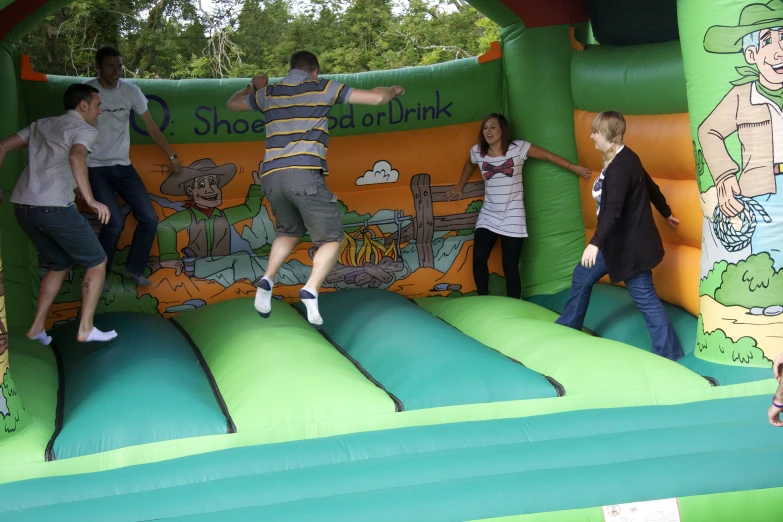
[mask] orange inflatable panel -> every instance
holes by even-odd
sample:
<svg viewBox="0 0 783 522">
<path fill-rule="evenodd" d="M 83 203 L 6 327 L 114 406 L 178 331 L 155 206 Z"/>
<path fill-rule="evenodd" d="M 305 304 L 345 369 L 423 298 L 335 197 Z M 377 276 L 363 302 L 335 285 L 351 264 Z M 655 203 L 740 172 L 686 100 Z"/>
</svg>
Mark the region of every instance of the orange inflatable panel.
<svg viewBox="0 0 783 522">
<path fill-rule="evenodd" d="M 627 128 L 624 142 L 638 154 L 647 172 L 654 178 L 678 180 L 696 180 L 696 174 L 689 117 L 687 113 L 662 115 L 631 115 L 625 116 Z M 600 172 L 602 165 L 601 153 L 595 149 L 595 145 L 590 138 L 592 121 L 596 114 L 575 109 L 574 116 L 576 145 L 580 164 Z"/>
</svg>

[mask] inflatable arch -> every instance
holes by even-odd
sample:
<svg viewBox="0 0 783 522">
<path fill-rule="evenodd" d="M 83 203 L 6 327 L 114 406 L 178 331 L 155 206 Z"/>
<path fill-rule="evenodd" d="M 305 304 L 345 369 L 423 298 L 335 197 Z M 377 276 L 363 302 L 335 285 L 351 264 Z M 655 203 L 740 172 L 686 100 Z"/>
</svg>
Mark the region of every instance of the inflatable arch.
<svg viewBox="0 0 783 522">
<path fill-rule="evenodd" d="M 305 239 L 281 272 L 271 318 L 262 321 L 251 307 L 252 281 L 263 269 L 274 232 L 266 200 L 253 174 L 264 154 L 264 117 L 226 112 L 225 101 L 248 80 L 138 81 L 156 119 L 187 167 L 186 175 L 222 174 L 220 211 L 230 224 L 208 247 L 191 238 L 193 195 L 168 186 L 160 154 L 140 125 L 133 124 L 131 156 L 148 189 L 160 221 L 148 268 L 151 287 L 130 287 L 114 266 L 95 321 L 119 330 L 119 340 L 101 348 L 79 346 L 73 340 L 81 272 L 75 268 L 51 311 L 52 347 L 43 348 L 23 336 L 34 310 L 39 273 L 47 268 L 16 225 L 10 203 L 0 205 L 4 294 L 0 291 L 0 517 L 4 520 L 488 520 L 550 521 L 643 520 L 646 513 L 668 521 L 778 520 L 783 489 L 781 436 L 764 418 L 775 383 L 770 369 L 783 337 L 783 202 L 777 135 L 783 127 L 779 72 L 783 1 L 685 0 L 670 2 L 468 0 L 502 27 L 502 38 L 484 56 L 433 66 L 335 77 L 355 87 L 404 84 L 406 95 L 384 107 L 335 107 L 330 118 L 329 183 L 343 207 L 347 245 L 320 298 L 326 321 L 322 333 L 310 328 L 294 298 L 309 269 L 313 246 Z M 601 160 L 589 139 L 590 120 L 602 110 L 620 110 L 628 120 L 627 142 L 640 156 L 683 224 L 675 233 L 658 218 L 667 254 L 653 276 L 687 355 L 675 363 L 652 354 L 644 322 L 622 286 L 596 285 L 584 333 L 554 325 L 570 283 L 571 273 L 596 224 L 590 184 L 546 162 L 530 160 L 523 167 L 529 232 L 520 264 L 525 300 L 472 295 L 472 236 L 484 189 L 477 175 L 459 201 L 445 201 L 486 113 L 504 112 L 515 135 L 598 172 Z M 7 136 L 38 118 L 59 113 L 61 92 L 77 78 L 42 75 L 13 45 L 64 0 L 0 0 L 0 92 L 6 105 L 0 116 L 0 135 Z M 9 155 L 0 173 L 0 186 L 8 196 L 26 161 L 23 153 Z M 503 294 L 501 260 L 492 257 L 492 293 Z M 129 215 L 116 260 L 121 263 L 135 224 Z"/>
</svg>

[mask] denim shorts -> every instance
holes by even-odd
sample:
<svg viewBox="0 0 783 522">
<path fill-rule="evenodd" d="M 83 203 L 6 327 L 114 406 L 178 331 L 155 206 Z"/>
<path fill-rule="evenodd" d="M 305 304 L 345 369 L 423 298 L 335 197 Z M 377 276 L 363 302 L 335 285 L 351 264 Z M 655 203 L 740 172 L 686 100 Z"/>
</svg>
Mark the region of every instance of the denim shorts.
<svg viewBox="0 0 783 522">
<path fill-rule="evenodd" d="M 276 236 L 302 237 L 307 233 L 314 244 L 318 246 L 330 242 L 342 242 L 344 238 L 343 225 L 336 196 L 328 189 L 321 171 L 312 169 L 286 169 L 269 174 L 261 178 L 263 190 L 271 206 L 275 221 Z"/>
<path fill-rule="evenodd" d="M 75 205 L 59 207 L 34 206 L 15 204 L 15 216 L 21 228 L 38 249 L 39 255 L 48 261 L 54 271 L 66 270 L 77 264 L 90 268 L 100 265 L 106 260 L 106 255 L 95 233 L 85 218 L 80 214 Z"/>
</svg>

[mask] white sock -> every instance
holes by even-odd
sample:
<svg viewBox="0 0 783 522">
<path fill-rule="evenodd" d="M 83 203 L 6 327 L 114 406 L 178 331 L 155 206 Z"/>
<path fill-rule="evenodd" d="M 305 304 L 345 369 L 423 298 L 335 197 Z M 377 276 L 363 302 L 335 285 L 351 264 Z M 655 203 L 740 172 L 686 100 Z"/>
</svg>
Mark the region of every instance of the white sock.
<svg viewBox="0 0 783 522">
<path fill-rule="evenodd" d="M 45 346 L 49 345 L 50 344 L 52 339 L 51 336 L 47 335 L 45 330 L 31 339 L 40 343 Z"/>
<path fill-rule="evenodd" d="M 323 320 L 320 314 L 318 306 L 318 291 L 306 286 L 299 291 L 300 298 L 305 306 L 307 311 L 308 322 L 314 325 L 323 325 Z"/>
<path fill-rule="evenodd" d="M 259 281 L 256 291 L 256 294 L 254 304 L 255 308 L 260 315 L 265 318 L 271 314 L 271 303 L 273 282 L 269 277 L 265 276 Z"/>
<path fill-rule="evenodd" d="M 113 330 L 108 332 L 104 332 L 100 330 L 93 326 L 93 329 L 88 337 L 85 342 L 105 342 L 113 339 L 117 337 L 117 333 Z"/>
</svg>

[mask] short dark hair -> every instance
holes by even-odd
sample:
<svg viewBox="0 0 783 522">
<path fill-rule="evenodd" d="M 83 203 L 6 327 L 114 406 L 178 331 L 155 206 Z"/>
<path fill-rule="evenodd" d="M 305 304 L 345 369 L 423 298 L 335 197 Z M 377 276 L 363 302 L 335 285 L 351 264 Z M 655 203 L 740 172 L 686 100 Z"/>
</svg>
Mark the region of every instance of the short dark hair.
<svg viewBox="0 0 783 522">
<path fill-rule="evenodd" d="M 299 69 L 308 72 L 312 72 L 315 70 L 320 68 L 317 57 L 313 53 L 306 51 L 298 51 L 291 56 L 290 61 L 290 69 Z"/>
<path fill-rule="evenodd" d="M 99 93 L 98 89 L 90 85 L 80 83 L 76 83 L 69 86 L 64 93 L 63 99 L 65 110 L 73 110 L 77 108 L 82 101 L 90 102 L 93 95 Z"/>
<path fill-rule="evenodd" d="M 114 47 L 110 46 L 104 46 L 97 50 L 95 57 L 95 60 L 97 67 L 101 67 L 105 58 L 110 57 L 120 57 L 122 56 L 118 49 Z"/>
<path fill-rule="evenodd" d="M 501 146 L 503 154 L 506 154 L 510 145 L 510 134 L 508 121 L 504 115 L 497 113 L 492 113 L 487 116 L 483 120 L 480 128 L 477 143 L 479 147 L 481 156 L 483 157 L 487 155 L 489 149 L 489 145 L 484 136 L 483 130 L 485 126 L 490 119 L 496 119 L 501 130 Z"/>
</svg>

